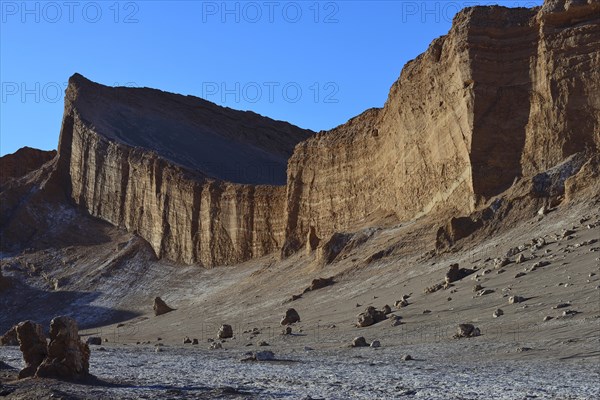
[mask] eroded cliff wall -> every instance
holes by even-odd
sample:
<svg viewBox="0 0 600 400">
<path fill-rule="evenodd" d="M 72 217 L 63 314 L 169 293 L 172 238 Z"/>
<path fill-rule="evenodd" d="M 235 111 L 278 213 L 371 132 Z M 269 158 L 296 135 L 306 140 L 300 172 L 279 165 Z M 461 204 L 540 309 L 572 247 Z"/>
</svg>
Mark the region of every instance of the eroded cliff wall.
<svg viewBox="0 0 600 400">
<path fill-rule="evenodd" d="M 476 7 L 466 9 L 457 14 L 449 34 L 434 41 L 426 52 L 406 65 L 399 79 L 393 86 L 383 109 L 371 110 L 333 130 L 316 136 L 299 145 L 289 163 L 286 238 L 283 254 L 289 254 L 303 246 L 311 226 L 318 237 L 326 237 L 337 231 L 347 230 L 391 213 L 402 219 L 410 219 L 441 208 L 455 214 L 469 213 L 488 199 L 509 188 L 517 177 L 530 175 L 556 164 L 570 155 L 585 150 L 598 151 L 600 144 L 600 75 L 600 4 L 597 0 L 577 1 L 553 0 L 536 9 L 512 9 L 501 7 Z"/>
</svg>

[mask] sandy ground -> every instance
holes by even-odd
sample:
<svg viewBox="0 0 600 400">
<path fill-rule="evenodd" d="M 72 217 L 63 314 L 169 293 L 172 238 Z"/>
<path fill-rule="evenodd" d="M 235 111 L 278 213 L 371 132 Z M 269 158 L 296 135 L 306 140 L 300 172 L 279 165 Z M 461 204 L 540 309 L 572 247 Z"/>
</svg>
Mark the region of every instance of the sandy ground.
<svg viewBox="0 0 600 400">
<path fill-rule="evenodd" d="M 7 398 L 27 398 L 50 395 L 53 390 L 64 398 L 292 398 L 446 398 L 467 399 L 486 398 L 519 399 L 531 398 L 590 399 L 600 394 L 600 216 L 598 201 L 586 201 L 559 208 L 543 217 L 533 216 L 511 229 L 464 247 L 461 251 L 436 255 L 431 252 L 435 228 L 425 220 L 408 223 L 390 223 L 386 228 L 364 229 L 370 239 L 328 266 L 318 262 L 313 253 L 302 252 L 281 262 L 274 255 L 236 266 L 206 270 L 154 260 L 142 242 L 121 231 L 106 231 L 107 241 L 90 248 L 53 249 L 3 258 L 3 272 L 13 278 L 14 286 L 0 296 L 4 312 L 0 314 L 0 326 L 4 329 L 16 321 L 31 318 L 47 324 L 52 315 L 71 314 L 81 323 L 83 336 L 101 335 L 105 351 L 93 350 L 90 370 L 101 381 L 89 386 L 30 380 L 15 382 L 13 370 L 3 370 L 1 393 L 8 393 Z M 403 323 L 395 327 L 387 320 L 363 329 L 355 326 L 357 314 L 370 305 L 380 308 L 388 304 Z M 448 289 L 425 295 L 424 288 L 442 281 L 450 263 L 478 270 Z M 290 297 L 303 291 L 314 278 L 335 276 L 335 283 L 290 303 Z M 280 320 L 288 307 L 295 307 L 302 320 L 293 326 L 293 335 L 281 335 Z M 279 362 L 240 363 L 246 351 L 272 350 Z M 222 323 L 232 324 L 236 336 L 222 342 L 223 350 L 208 350 Z M 466 339 L 453 339 L 458 323 L 471 323 L 481 329 L 482 336 Z M 0 347 L 0 360 L 17 369 L 21 365 L 19 349 Z M 157 317 L 152 314 L 152 299 L 158 295 L 177 310 Z M 498 270 L 493 261 L 521 244 L 527 248 L 509 258 L 512 262 Z M 355 336 L 364 336 L 368 342 L 381 341 L 380 349 L 347 347 Z M 394 250 L 390 255 L 369 263 L 364 259 L 386 247 Z M 393 304 L 405 294 L 410 294 L 409 305 L 397 310 Z M 472 287 L 477 284 L 494 292 L 479 297 Z M 529 247 L 532 239 L 544 238 L 546 244 L 539 249 Z M 183 337 L 197 338 L 200 345 L 183 345 Z M 509 296 L 524 296 L 523 303 L 509 304 Z M 528 260 L 521 263 L 513 262 L 520 253 Z M 403 354 L 410 354 L 416 361 L 402 361 Z M 542 261 L 550 264 L 531 270 L 535 263 Z M 504 310 L 501 317 L 492 317 L 497 308 Z M 56 280 L 65 287 L 51 288 Z M 565 228 L 574 232 L 563 237 Z M 270 346 L 257 346 L 261 340 Z M 158 343 L 163 351 L 154 352 Z M 563 316 L 568 309 L 576 313 Z"/>
</svg>

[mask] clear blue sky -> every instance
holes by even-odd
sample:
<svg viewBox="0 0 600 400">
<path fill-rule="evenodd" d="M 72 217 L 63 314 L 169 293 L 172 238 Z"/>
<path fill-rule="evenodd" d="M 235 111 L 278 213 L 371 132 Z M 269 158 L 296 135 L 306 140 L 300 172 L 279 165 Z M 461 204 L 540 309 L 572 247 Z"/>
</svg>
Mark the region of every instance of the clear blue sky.
<svg viewBox="0 0 600 400">
<path fill-rule="evenodd" d="M 392 83 L 397 79 L 404 64 L 426 50 L 432 39 L 447 33 L 454 15 L 461 7 L 477 4 L 499 4 L 511 7 L 539 5 L 543 0 L 473 1 L 240 1 L 78 1 L 30 2 L 1 0 L 0 60 L 1 100 L 0 127 L 0 154 L 12 153 L 22 146 L 53 149 L 57 146 L 63 107 L 63 92 L 69 76 L 76 72 L 103 84 L 153 87 L 168 91 L 198 96 L 228 107 L 252 111 L 317 131 L 335 127 L 368 108 L 383 106 Z"/>
</svg>

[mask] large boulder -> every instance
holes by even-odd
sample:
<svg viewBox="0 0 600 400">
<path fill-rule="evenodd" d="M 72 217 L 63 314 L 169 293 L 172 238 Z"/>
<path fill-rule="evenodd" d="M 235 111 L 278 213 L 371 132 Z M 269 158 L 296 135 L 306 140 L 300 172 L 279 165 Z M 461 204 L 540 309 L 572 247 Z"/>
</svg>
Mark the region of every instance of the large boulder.
<svg viewBox="0 0 600 400">
<path fill-rule="evenodd" d="M 156 316 L 162 315 L 167 313 L 173 311 L 174 309 L 168 306 L 160 297 L 155 297 L 154 302 L 153 309 Z"/>
<path fill-rule="evenodd" d="M 227 324 L 223 324 L 219 329 L 217 334 L 218 338 L 223 339 L 232 338 L 233 336 L 233 330 L 232 326 Z"/>
<path fill-rule="evenodd" d="M 23 355 L 25 366 L 19 373 L 19 379 L 34 376 L 38 368 L 46 357 L 47 353 L 47 347 L 46 338 L 44 334 L 42 326 L 32 321 L 26 321 L 19 323 L 16 327 L 16 332 L 19 343 L 20 349 Z"/>
<path fill-rule="evenodd" d="M 282 319 L 280 323 L 282 325 L 289 325 L 298 322 L 300 322 L 300 317 L 297 311 L 293 308 L 289 308 L 286 312 L 286 314 Z"/>
<path fill-rule="evenodd" d="M 43 361 L 37 370 L 36 376 L 63 379 L 81 379 L 89 376 L 89 363 L 90 351 L 88 345 L 82 342 L 79 336 L 77 324 L 75 320 L 66 316 L 55 317 L 51 322 L 49 335 L 50 339 L 47 356 Z"/>
</svg>

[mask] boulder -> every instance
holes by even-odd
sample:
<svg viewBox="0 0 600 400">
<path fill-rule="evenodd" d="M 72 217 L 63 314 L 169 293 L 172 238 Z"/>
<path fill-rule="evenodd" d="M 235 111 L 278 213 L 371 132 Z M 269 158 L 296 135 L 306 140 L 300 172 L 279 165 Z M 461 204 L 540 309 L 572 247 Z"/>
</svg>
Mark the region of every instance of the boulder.
<svg viewBox="0 0 600 400">
<path fill-rule="evenodd" d="M 362 337 L 357 337 L 353 339 L 351 346 L 352 347 L 368 347 L 369 345 L 364 337 L 360 336 Z"/>
<path fill-rule="evenodd" d="M 87 338 L 86 343 L 89 345 L 100 345 L 102 344 L 102 340 L 101 337 L 93 336 Z"/>
<path fill-rule="evenodd" d="M 459 264 L 452 264 L 447 272 L 445 276 L 445 282 L 448 284 L 460 280 L 469 275 L 475 272 L 473 269 L 459 268 Z"/>
<path fill-rule="evenodd" d="M 233 336 L 233 330 L 232 326 L 227 324 L 223 324 L 219 329 L 217 335 L 218 338 L 223 339 L 232 338 Z"/>
<path fill-rule="evenodd" d="M 470 324 L 462 323 L 464 324 L 459 324 L 456 335 L 453 337 L 458 338 L 466 338 L 480 336 L 480 331 L 478 327 L 477 329 L 474 325 Z"/>
<path fill-rule="evenodd" d="M 47 356 L 47 347 L 46 338 L 43 332 L 43 326 L 32 321 L 25 321 L 20 323 L 16 327 L 16 332 L 19 343 L 20 349 L 23 355 L 25 366 L 19 373 L 18 377 L 20 379 L 34 376 L 38 368 Z"/>
<path fill-rule="evenodd" d="M 49 335 L 50 339 L 47 356 L 37 370 L 36 376 L 63 379 L 82 379 L 89 376 L 89 363 L 90 351 L 88 345 L 82 342 L 79 337 L 78 328 L 75 320 L 66 316 L 55 317 L 51 322 Z"/>
<path fill-rule="evenodd" d="M 289 308 L 286 312 L 285 316 L 282 319 L 280 323 L 282 326 L 285 325 L 289 325 L 295 323 L 300 322 L 300 317 L 297 311 L 293 308 Z"/>
<path fill-rule="evenodd" d="M 173 311 L 174 309 L 168 306 L 160 297 L 155 297 L 154 302 L 153 309 L 156 316 L 162 315 L 167 313 Z"/>
<path fill-rule="evenodd" d="M 384 311 L 378 310 L 371 306 L 369 306 L 364 312 L 359 314 L 357 324 L 358 327 L 366 327 L 377 323 L 387 319 L 386 315 Z"/>
<path fill-rule="evenodd" d="M 380 341 L 376 340 L 374 340 L 370 345 L 371 348 L 377 348 L 381 347 L 381 345 Z"/>
<path fill-rule="evenodd" d="M 16 327 L 17 326 L 14 326 L 8 330 L 4 335 L 0 336 L 0 345 L 5 346 L 18 346 L 19 342 L 17 338 Z"/>
</svg>

